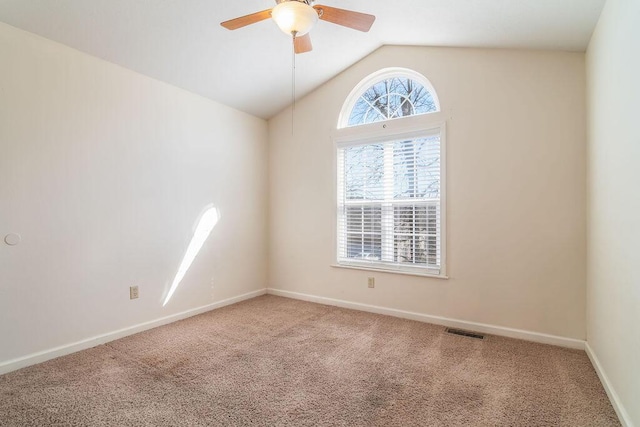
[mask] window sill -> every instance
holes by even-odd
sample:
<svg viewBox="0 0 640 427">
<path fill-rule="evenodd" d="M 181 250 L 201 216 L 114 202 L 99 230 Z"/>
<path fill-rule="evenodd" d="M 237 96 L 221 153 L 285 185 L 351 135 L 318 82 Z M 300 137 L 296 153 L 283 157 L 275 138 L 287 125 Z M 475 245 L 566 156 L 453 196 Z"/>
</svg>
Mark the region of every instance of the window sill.
<svg viewBox="0 0 640 427">
<path fill-rule="evenodd" d="M 377 268 L 373 266 L 360 266 L 340 264 L 331 264 L 330 266 L 334 268 L 355 269 L 353 270 L 373 271 L 383 273 L 395 274 L 415 276 L 432 278 L 437 279 L 449 279 L 449 276 L 445 275 L 429 273 L 416 272 L 412 271 L 387 269 L 381 268 Z"/>
</svg>

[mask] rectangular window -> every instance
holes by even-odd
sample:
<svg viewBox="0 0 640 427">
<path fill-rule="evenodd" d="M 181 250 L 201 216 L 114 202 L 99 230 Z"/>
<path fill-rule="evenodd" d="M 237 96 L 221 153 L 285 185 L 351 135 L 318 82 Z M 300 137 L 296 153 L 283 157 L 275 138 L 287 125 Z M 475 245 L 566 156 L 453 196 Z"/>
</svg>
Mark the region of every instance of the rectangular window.
<svg viewBox="0 0 640 427">
<path fill-rule="evenodd" d="M 372 143 L 360 143 L 353 141 L 338 144 L 337 261 L 339 265 L 375 268 L 387 270 L 406 271 L 422 274 L 443 275 L 442 236 L 442 207 L 441 166 L 442 140 L 441 128 L 421 132 L 418 136 L 386 139 Z"/>
</svg>

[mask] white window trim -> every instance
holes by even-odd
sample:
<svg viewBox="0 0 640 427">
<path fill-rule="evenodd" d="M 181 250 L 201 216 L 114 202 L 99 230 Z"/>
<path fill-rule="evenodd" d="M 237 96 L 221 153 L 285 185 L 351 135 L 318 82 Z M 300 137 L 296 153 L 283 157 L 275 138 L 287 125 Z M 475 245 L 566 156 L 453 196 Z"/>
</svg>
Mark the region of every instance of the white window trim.
<svg viewBox="0 0 640 427">
<path fill-rule="evenodd" d="M 436 112 L 428 114 L 412 116 L 397 119 L 338 129 L 332 135 L 334 153 L 333 158 L 333 246 L 332 267 L 349 268 L 398 274 L 404 274 L 447 279 L 447 237 L 446 164 L 446 124 L 443 113 Z M 387 264 L 353 260 L 348 262 L 338 262 L 338 172 L 337 157 L 338 149 L 351 146 L 364 145 L 394 139 L 415 138 L 438 129 L 440 136 L 440 187 L 441 191 L 440 206 L 441 225 L 440 236 L 440 257 L 441 263 L 439 271 L 423 267 L 403 266 L 395 266 Z"/>
<path fill-rule="evenodd" d="M 436 91 L 430 81 L 420 74 L 409 69 L 397 67 L 382 69 L 368 76 L 359 83 L 351 92 L 347 98 L 347 102 L 344 104 L 338 119 L 338 128 L 345 128 L 350 127 L 348 123 L 351 112 L 359 99 L 369 88 L 377 83 L 388 79 L 397 77 L 410 79 L 422 85 L 431 95 L 436 107 L 436 112 L 426 114 L 430 115 L 435 114 L 441 111 L 440 104 Z M 390 119 L 384 122 L 387 123 L 399 119 Z M 358 128 L 364 125 L 357 125 Z"/>
</svg>

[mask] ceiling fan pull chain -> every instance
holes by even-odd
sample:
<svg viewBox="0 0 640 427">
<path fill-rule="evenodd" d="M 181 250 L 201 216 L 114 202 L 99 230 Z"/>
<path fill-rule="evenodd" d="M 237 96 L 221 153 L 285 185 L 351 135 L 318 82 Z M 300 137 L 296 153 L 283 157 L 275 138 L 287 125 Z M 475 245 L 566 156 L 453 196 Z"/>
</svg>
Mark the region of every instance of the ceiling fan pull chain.
<svg viewBox="0 0 640 427">
<path fill-rule="evenodd" d="M 292 98 L 291 121 L 291 125 L 292 137 L 294 133 L 294 117 L 296 98 L 296 86 L 295 82 L 296 58 L 295 46 L 296 36 L 297 32 L 293 31 L 292 34 Z"/>
</svg>

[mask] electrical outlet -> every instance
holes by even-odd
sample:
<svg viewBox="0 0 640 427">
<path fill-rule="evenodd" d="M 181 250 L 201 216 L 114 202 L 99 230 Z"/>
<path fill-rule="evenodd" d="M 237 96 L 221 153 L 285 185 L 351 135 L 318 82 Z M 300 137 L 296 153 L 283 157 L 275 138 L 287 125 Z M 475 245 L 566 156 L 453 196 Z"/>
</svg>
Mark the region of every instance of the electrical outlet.
<svg viewBox="0 0 640 427">
<path fill-rule="evenodd" d="M 373 277 L 369 277 L 368 280 L 368 288 L 375 288 L 375 278 Z"/>
<path fill-rule="evenodd" d="M 139 296 L 139 291 L 138 286 L 131 286 L 130 289 L 130 299 L 137 299 Z"/>
</svg>

